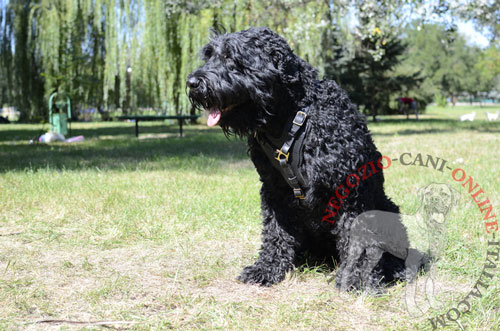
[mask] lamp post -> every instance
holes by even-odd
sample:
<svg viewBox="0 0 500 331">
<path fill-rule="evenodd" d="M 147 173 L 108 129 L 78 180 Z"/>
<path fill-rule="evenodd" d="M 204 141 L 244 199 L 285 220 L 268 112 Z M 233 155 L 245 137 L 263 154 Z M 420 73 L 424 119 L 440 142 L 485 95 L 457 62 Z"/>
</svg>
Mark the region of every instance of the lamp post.
<svg viewBox="0 0 500 331">
<path fill-rule="evenodd" d="M 126 95 L 124 108 L 126 109 L 126 113 L 129 113 L 130 107 L 130 103 L 131 83 L 131 79 L 132 67 L 130 66 L 128 66 L 126 70 Z"/>
</svg>

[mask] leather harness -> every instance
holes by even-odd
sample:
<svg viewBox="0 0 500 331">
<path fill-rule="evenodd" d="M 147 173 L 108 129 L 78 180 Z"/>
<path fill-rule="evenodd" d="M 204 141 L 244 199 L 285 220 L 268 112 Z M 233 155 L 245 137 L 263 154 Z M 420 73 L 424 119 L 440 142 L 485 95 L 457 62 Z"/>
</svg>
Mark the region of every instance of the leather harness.
<svg viewBox="0 0 500 331">
<path fill-rule="evenodd" d="M 295 198 L 300 200 L 305 199 L 304 187 L 307 187 L 306 182 L 307 178 L 301 173 L 299 169 L 302 162 L 303 150 L 303 141 L 309 130 L 309 126 L 307 122 L 307 113 L 309 105 L 302 110 L 297 112 L 291 122 L 289 122 L 280 138 L 274 138 L 261 133 L 254 132 L 254 136 L 273 166 L 279 171 L 285 180 L 292 189 Z M 277 146 L 281 146 L 279 149 Z"/>
</svg>

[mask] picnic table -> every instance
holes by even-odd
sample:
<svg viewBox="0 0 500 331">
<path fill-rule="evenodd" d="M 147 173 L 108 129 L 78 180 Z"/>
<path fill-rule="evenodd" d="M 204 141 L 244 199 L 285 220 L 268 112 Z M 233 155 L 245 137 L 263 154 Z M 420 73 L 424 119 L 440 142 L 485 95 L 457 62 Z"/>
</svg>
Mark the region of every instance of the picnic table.
<svg viewBox="0 0 500 331">
<path fill-rule="evenodd" d="M 117 118 L 123 120 L 135 120 L 135 134 L 137 138 L 139 134 L 139 121 L 153 121 L 171 119 L 177 119 L 179 124 L 181 138 L 183 134 L 183 121 L 189 119 L 196 119 L 200 117 L 200 115 L 124 115 Z"/>
</svg>

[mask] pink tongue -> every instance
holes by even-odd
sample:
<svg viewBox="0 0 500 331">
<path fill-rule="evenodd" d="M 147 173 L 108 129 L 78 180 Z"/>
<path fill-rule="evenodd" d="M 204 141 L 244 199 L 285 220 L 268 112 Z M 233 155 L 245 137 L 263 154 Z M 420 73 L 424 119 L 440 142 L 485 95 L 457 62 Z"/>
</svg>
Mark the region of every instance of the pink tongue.
<svg viewBox="0 0 500 331">
<path fill-rule="evenodd" d="M 207 125 L 210 127 L 215 126 L 218 122 L 219 121 L 221 116 L 221 112 L 219 109 L 215 108 L 216 109 L 211 109 L 209 114 L 208 116 Z"/>
</svg>

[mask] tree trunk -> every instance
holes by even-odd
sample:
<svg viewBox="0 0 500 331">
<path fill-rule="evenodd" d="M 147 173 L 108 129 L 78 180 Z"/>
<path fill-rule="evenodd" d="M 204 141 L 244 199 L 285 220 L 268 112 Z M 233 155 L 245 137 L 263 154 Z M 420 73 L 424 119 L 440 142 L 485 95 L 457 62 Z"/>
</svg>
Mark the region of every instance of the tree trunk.
<svg viewBox="0 0 500 331">
<path fill-rule="evenodd" d="M 377 117 L 377 113 L 376 108 L 373 104 L 373 102 L 370 106 L 371 111 L 374 123 L 375 122 L 377 121 L 376 115 Z"/>
<path fill-rule="evenodd" d="M 190 113 L 190 115 L 196 115 L 196 108 L 193 106 L 191 106 Z M 191 124 L 196 124 L 197 120 L 194 118 L 193 117 L 190 121 Z"/>
</svg>

